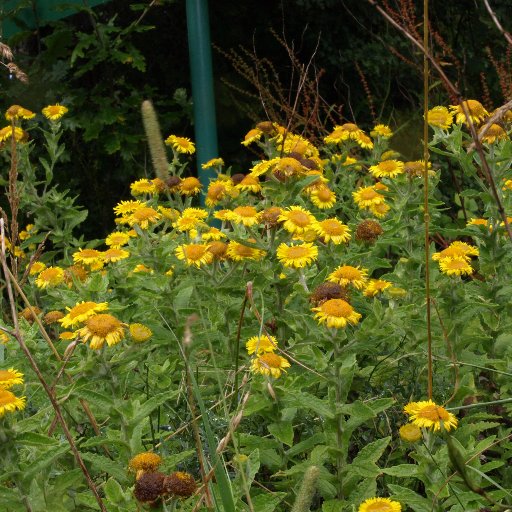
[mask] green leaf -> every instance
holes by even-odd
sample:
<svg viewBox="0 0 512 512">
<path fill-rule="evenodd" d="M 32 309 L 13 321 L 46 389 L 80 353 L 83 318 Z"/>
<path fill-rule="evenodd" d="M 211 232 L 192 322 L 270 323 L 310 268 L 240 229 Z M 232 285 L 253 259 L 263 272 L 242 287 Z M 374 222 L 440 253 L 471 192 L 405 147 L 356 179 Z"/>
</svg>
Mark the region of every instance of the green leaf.
<svg viewBox="0 0 512 512">
<path fill-rule="evenodd" d="M 347 469 L 351 472 L 354 472 L 362 477 L 371 478 L 378 476 L 381 471 L 375 463 L 382 455 L 391 440 L 390 436 L 385 438 L 377 440 L 362 448 Z"/>
<path fill-rule="evenodd" d="M 291 447 L 293 444 L 293 439 L 294 435 L 293 426 L 291 421 L 279 421 L 281 422 L 269 424 L 267 427 L 269 433 L 284 444 Z"/>
<path fill-rule="evenodd" d="M 325 501 L 322 506 L 322 512 L 338 512 L 342 510 L 343 510 L 343 506 L 345 505 L 345 501 L 344 500 L 334 499 L 330 499 L 332 500 Z"/>
<path fill-rule="evenodd" d="M 82 453 L 82 458 L 86 461 L 90 462 L 97 471 L 104 472 L 110 475 L 120 482 L 127 483 L 127 471 L 125 466 L 118 463 L 104 456 L 96 454 L 89 452 Z"/>
<path fill-rule="evenodd" d="M 383 468 L 382 471 L 384 473 L 392 476 L 401 477 L 405 478 L 410 477 L 418 476 L 419 472 L 418 466 L 411 464 L 402 464 L 394 466 L 388 468 Z"/>
<path fill-rule="evenodd" d="M 334 418 L 334 412 L 331 406 L 324 400 L 318 398 L 313 395 L 308 393 L 285 388 L 281 386 L 277 386 L 283 393 L 282 399 L 284 404 L 288 407 L 294 407 L 312 410 L 319 415 L 325 418 L 332 419 Z"/>
<path fill-rule="evenodd" d="M 25 432 L 17 436 L 15 440 L 16 444 L 28 446 L 46 446 L 58 444 L 57 440 L 52 438 L 45 435 L 34 432 Z"/>
<path fill-rule="evenodd" d="M 288 450 L 285 453 L 287 457 L 294 457 L 294 456 L 309 450 L 315 446 L 320 444 L 325 443 L 326 437 L 324 433 L 317 433 L 296 444 Z"/>
<path fill-rule="evenodd" d="M 127 498 L 123 491 L 123 489 L 119 483 L 113 478 L 109 478 L 109 479 L 103 488 L 105 493 L 106 498 L 112 503 L 117 505 L 121 505 L 122 503 L 127 501 Z"/>
<path fill-rule="evenodd" d="M 51 447 L 38 458 L 27 466 L 22 473 L 22 478 L 27 482 L 29 482 L 39 475 L 45 473 L 46 468 L 52 464 L 57 459 L 70 451 L 69 444 L 66 442 L 57 447 Z"/>
<path fill-rule="evenodd" d="M 389 483 L 388 487 L 394 499 L 404 504 L 411 508 L 416 512 L 432 512 L 432 503 L 427 499 L 421 496 L 415 492 L 407 488 L 398 485 L 390 484 Z"/>
<path fill-rule="evenodd" d="M 286 492 L 276 492 L 269 494 L 260 494 L 256 496 L 251 498 L 254 510 L 260 512 L 273 512 L 279 504 L 286 496 Z"/>
<path fill-rule="evenodd" d="M 173 310 L 178 311 L 187 307 L 188 307 L 194 288 L 194 286 L 189 286 L 180 290 L 177 294 L 173 301 Z"/>
<path fill-rule="evenodd" d="M 137 414 L 127 422 L 129 426 L 133 428 L 140 422 L 146 418 L 157 408 L 166 402 L 172 401 L 179 395 L 180 391 L 173 391 L 159 394 L 152 397 L 148 400 L 143 403 L 137 410 Z"/>
</svg>

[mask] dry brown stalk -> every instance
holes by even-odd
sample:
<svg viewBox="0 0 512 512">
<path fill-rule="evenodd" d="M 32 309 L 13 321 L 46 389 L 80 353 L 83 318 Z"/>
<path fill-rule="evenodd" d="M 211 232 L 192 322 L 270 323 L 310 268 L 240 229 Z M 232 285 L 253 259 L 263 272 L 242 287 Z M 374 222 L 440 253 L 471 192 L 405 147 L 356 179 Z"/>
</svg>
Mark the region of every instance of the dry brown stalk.
<svg viewBox="0 0 512 512">
<path fill-rule="evenodd" d="M 495 110 L 493 114 L 489 117 L 485 123 L 480 129 L 478 134 L 478 138 L 480 142 L 481 142 L 491 125 L 496 123 L 500 121 L 507 111 L 512 110 L 512 99 L 500 107 Z M 467 153 L 475 149 L 475 142 L 473 142 L 467 147 Z"/>
<path fill-rule="evenodd" d="M 484 4 L 492 19 L 494 23 L 498 29 L 503 35 L 510 45 L 512 45 L 512 36 L 509 32 L 504 29 L 503 28 L 496 15 L 492 9 L 488 1 L 489 0 L 483 0 Z"/>
</svg>

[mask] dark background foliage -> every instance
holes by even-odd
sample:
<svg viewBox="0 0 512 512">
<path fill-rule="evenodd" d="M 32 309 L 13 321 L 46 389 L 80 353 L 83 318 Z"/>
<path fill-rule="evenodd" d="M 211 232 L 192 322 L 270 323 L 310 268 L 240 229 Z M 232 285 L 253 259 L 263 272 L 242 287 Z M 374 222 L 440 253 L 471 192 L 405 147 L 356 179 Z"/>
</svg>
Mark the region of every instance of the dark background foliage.
<svg viewBox="0 0 512 512">
<path fill-rule="evenodd" d="M 114 0 L 91 10 L 85 9 L 71 17 L 31 30 L 20 25 L 20 32 L 7 41 L 15 49 L 17 61 L 30 77 L 28 86 L 0 75 L 2 109 L 15 102 L 37 111 L 45 105 L 59 101 L 70 107 L 70 114 L 64 121 L 68 128 L 66 161 L 57 169 L 56 181 L 80 196 L 80 201 L 90 211 L 85 236 L 101 237 L 113 228 L 111 207 L 122 197 L 128 198 L 130 181 L 151 173 L 139 112 L 141 100 L 151 97 L 158 110 L 164 135 L 172 133 L 193 137 L 185 1 L 158 1 L 146 12 L 147 3 Z M 323 106 L 313 125 L 300 127 L 305 133 L 318 135 L 332 127 L 333 122 L 354 121 L 366 128 L 378 120 L 399 129 L 392 144 L 408 158 L 419 156 L 416 148 L 419 140 L 422 96 L 421 54 L 367 2 L 350 0 L 262 0 L 256 1 L 216 0 L 210 2 L 211 38 L 216 48 L 213 52 L 220 156 L 242 173 L 248 168 L 252 155 L 240 146 L 240 140 L 256 120 L 264 120 L 269 112 L 260 105 L 261 90 L 266 88 L 279 104 L 284 97 L 291 105 L 296 95 L 300 64 L 312 63 L 308 69 L 311 82 L 316 85 Z M 507 46 L 481 2 L 431 0 L 430 5 L 433 52 L 467 97 L 480 98 L 489 109 L 500 105 L 512 95 L 510 79 L 512 49 Z M 381 4 L 404 25 L 421 35 L 421 2 L 403 0 Z M 432 105 L 452 101 L 434 75 L 430 95 Z M 508 0 L 495 0 L 492 6 L 502 23 L 507 24 Z M 310 108 L 313 100 L 304 96 L 298 103 L 297 115 Z M 271 115 L 286 124 L 289 110 L 276 108 Z M 247 64 L 240 73 L 240 62 Z M 16 12 L 5 13 L 15 18 Z"/>
</svg>

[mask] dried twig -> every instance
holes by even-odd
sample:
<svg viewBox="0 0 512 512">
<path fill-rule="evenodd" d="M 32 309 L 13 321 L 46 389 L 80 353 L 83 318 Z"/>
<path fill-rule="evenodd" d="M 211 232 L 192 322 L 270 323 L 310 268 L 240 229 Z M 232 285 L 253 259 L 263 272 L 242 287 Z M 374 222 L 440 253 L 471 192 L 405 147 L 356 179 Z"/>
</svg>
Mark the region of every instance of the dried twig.
<svg viewBox="0 0 512 512">
<path fill-rule="evenodd" d="M 509 32 L 504 29 L 503 28 L 496 15 L 492 9 L 488 1 L 489 0 L 483 0 L 485 6 L 494 23 L 498 29 L 503 35 L 506 39 L 509 44 L 512 45 L 512 36 Z"/>
</svg>

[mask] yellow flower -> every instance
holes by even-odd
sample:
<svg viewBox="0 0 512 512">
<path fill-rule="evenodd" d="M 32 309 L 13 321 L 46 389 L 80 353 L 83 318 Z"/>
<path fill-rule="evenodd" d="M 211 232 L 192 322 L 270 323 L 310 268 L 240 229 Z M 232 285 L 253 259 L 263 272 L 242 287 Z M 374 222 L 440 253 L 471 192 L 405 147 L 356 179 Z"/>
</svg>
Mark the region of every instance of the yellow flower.
<svg viewBox="0 0 512 512">
<path fill-rule="evenodd" d="M 324 143 L 332 143 L 336 144 L 350 139 L 356 141 L 364 132 L 356 124 L 350 123 L 346 123 L 342 125 L 338 125 L 334 127 L 333 132 L 324 138 Z"/>
<path fill-rule="evenodd" d="M 252 129 L 244 136 L 244 140 L 241 143 L 242 145 L 247 146 L 256 141 L 259 141 L 263 133 L 261 130 L 254 128 L 256 129 Z"/>
<path fill-rule="evenodd" d="M 347 226 L 335 218 L 331 218 L 318 222 L 314 227 L 316 233 L 326 242 L 332 241 L 336 245 L 349 241 L 351 237 L 350 230 Z"/>
<path fill-rule="evenodd" d="M 123 232 L 114 232 L 107 236 L 105 243 L 107 245 L 114 249 L 118 249 L 125 245 L 130 241 L 130 237 L 127 233 Z"/>
<path fill-rule="evenodd" d="M 321 209 L 326 209 L 332 207 L 336 202 L 336 196 L 334 192 L 324 185 L 316 188 L 310 193 L 310 198 L 314 205 Z"/>
<path fill-rule="evenodd" d="M 175 253 L 178 259 L 183 260 L 189 266 L 194 265 L 199 268 L 202 265 L 207 265 L 213 261 L 213 255 L 208 250 L 208 244 L 189 244 L 187 245 L 182 245 L 176 248 Z"/>
<path fill-rule="evenodd" d="M 213 255 L 214 259 L 218 260 L 222 260 L 225 259 L 226 254 L 228 247 L 229 246 L 225 243 L 220 241 L 213 241 L 209 243 L 208 251 Z"/>
<path fill-rule="evenodd" d="M 491 144 L 495 142 L 500 140 L 504 140 L 508 139 L 508 135 L 502 127 L 496 124 L 492 124 L 486 132 L 481 141 Z"/>
<path fill-rule="evenodd" d="M 102 303 L 98 303 L 90 301 L 77 303 L 73 308 L 66 307 L 68 313 L 64 317 L 59 320 L 62 326 L 66 328 L 74 326 L 85 321 L 92 316 L 100 312 L 108 309 L 108 303 L 104 302 Z"/>
<path fill-rule="evenodd" d="M 81 263 L 88 266 L 93 270 L 97 270 L 103 267 L 103 256 L 101 252 L 97 250 L 93 249 L 79 249 L 78 252 L 73 253 L 73 261 L 76 263 Z"/>
<path fill-rule="evenodd" d="M 358 136 L 356 140 L 360 147 L 364 149 L 373 149 L 374 145 L 372 141 L 367 135 L 363 133 Z"/>
<path fill-rule="evenodd" d="M 401 506 L 399 502 L 393 501 L 388 498 L 370 498 L 361 503 L 358 509 L 358 512 L 401 512 Z"/>
<path fill-rule="evenodd" d="M 390 210 L 390 206 L 383 202 L 384 203 L 374 204 L 369 207 L 370 210 L 376 217 L 381 218 L 385 216 L 388 212 Z"/>
<path fill-rule="evenodd" d="M 286 368 L 290 367 L 288 360 L 281 356 L 268 352 L 270 353 L 265 353 L 253 359 L 251 363 L 251 371 L 254 373 L 259 373 L 263 375 L 279 378 L 282 372 L 286 372 Z"/>
<path fill-rule="evenodd" d="M 162 459 L 159 455 L 152 452 L 143 452 L 133 457 L 129 462 L 129 469 L 135 472 L 140 471 L 155 472 L 162 463 Z"/>
<path fill-rule="evenodd" d="M 157 189 L 154 183 L 148 179 L 141 179 L 130 184 L 131 195 L 136 196 L 146 194 L 153 194 L 157 193 Z"/>
<path fill-rule="evenodd" d="M 105 313 L 103 314 L 96 314 L 85 321 L 85 326 L 77 331 L 77 334 L 83 338 L 85 342 L 90 341 L 89 347 L 94 350 L 100 350 L 106 341 L 109 347 L 118 343 L 124 338 L 125 334 L 123 325 L 118 319 L 111 315 Z"/>
<path fill-rule="evenodd" d="M 30 268 L 29 273 L 31 275 L 35 275 L 39 273 L 45 269 L 46 268 L 46 264 L 42 262 L 36 261 L 35 261 Z"/>
<path fill-rule="evenodd" d="M 75 339 L 77 335 L 78 334 L 72 331 L 65 331 L 59 334 L 59 339 L 66 341 L 69 341 Z"/>
<path fill-rule="evenodd" d="M 317 307 L 312 308 L 312 312 L 316 312 L 315 317 L 319 323 L 326 323 L 327 327 L 340 328 L 344 328 L 349 323 L 356 326 L 362 316 L 362 315 L 356 312 L 349 303 L 342 299 L 329 299 L 321 304 Z"/>
<path fill-rule="evenodd" d="M 370 133 L 371 136 L 375 138 L 379 136 L 382 138 L 388 138 L 392 137 L 393 133 L 390 127 L 386 125 L 382 124 L 377 124 Z"/>
<path fill-rule="evenodd" d="M 421 428 L 428 428 L 437 431 L 441 429 L 441 424 L 443 425 L 444 429 L 448 431 L 453 428 L 457 428 L 458 422 L 457 418 L 451 413 L 447 411 L 444 407 L 436 405 L 437 404 L 431 400 L 428 401 L 412 402 L 408 404 L 404 407 L 404 412 L 409 415 L 411 423 Z"/>
<path fill-rule="evenodd" d="M 42 109 L 43 115 L 48 119 L 52 121 L 56 121 L 60 119 L 64 115 L 68 112 L 68 108 L 57 103 L 57 104 L 48 106 Z"/>
<path fill-rule="evenodd" d="M 201 165 L 202 169 L 208 169 L 214 167 L 220 167 L 224 166 L 224 162 L 222 158 L 214 158 Z"/>
<path fill-rule="evenodd" d="M 151 330 L 146 326 L 142 324 L 138 323 L 134 323 L 129 325 L 130 334 L 133 340 L 137 343 L 142 343 L 147 341 L 151 338 L 153 334 Z"/>
<path fill-rule="evenodd" d="M 316 222 L 315 217 L 310 212 L 299 206 L 291 206 L 279 216 L 278 220 L 284 223 L 283 225 L 284 229 L 292 233 L 296 233 L 301 234 L 313 227 Z"/>
<path fill-rule="evenodd" d="M 502 190 L 512 190 L 512 179 L 508 179 L 504 181 L 503 185 Z"/>
<path fill-rule="evenodd" d="M 297 159 L 290 157 L 284 157 L 279 159 L 278 164 L 277 162 L 276 170 L 286 177 L 296 176 L 304 174 L 305 170 L 301 164 Z"/>
<path fill-rule="evenodd" d="M 469 113 L 471 120 L 474 124 L 478 125 L 489 115 L 481 103 L 476 100 L 468 100 L 462 102 L 466 107 Z M 451 105 L 450 108 L 451 112 L 455 115 L 457 124 L 463 123 L 467 125 L 466 115 L 465 117 L 464 111 L 462 105 Z"/>
<path fill-rule="evenodd" d="M 461 257 L 468 261 L 469 261 L 471 256 L 479 256 L 479 252 L 478 248 L 464 242 L 456 241 L 453 242 L 445 249 L 432 255 L 432 260 L 436 261 L 440 261 L 446 258 Z"/>
<path fill-rule="evenodd" d="M 217 241 L 226 238 L 226 234 L 221 231 L 217 228 L 213 227 L 211 227 L 208 231 L 202 234 L 201 237 L 204 241 Z"/>
<path fill-rule="evenodd" d="M 416 424 L 408 423 L 400 427 L 399 432 L 400 438 L 404 441 L 412 443 L 416 442 L 420 440 L 422 436 L 420 428 Z"/>
<path fill-rule="evenodd" d="M 392 283 L 384 280 L 378 279 L 370 279 L 363 293 L 367 297 L 373 297 L 382 292 L 388 288 L 392 286 Z"/>
<path fill-rule="evenodd" d="M 153 224 L 157 222 L 161 219 L 161 215 L 154 209 L 150 207 L 145 206 L 141 206 L 134 211 L 128 218 L 127 221 L 130 226 L 138 225 L 142 229 L 147 229 L 149 226 L 149 224 Z"/>
<path fill-rule="evenodd" d="M 129 251 L 121 249 L 115 248 L 111 248 L 109 249 L 103 253 L 103 259 L 105 263 L 116 262 L 120 261 L 120 260 L 128 258 L 130 255 Z"/>
<path fill-rule="evenodd" d="M 262 250 L 255 247 L 251 247 L 234 241 L 230 241 L 227 248 L 226 253 L 228 257 L 235 261 L 240 261 L 249 259 L 254 260 L 260 260 L 265 256 L 266 252 Z"/>
<path fill-rule="evenodd" d="M 202 186 L 200 181 L 194 177 L 187 177 L 182 180 L 179 186 L 179 190 L 181 194 L 189 196 L 198 194 L 201 190 Z"/>
<path fill-rule="evenodd" d="M 9 389 L 13 386 L 19 384 L 23 384 L 23 374 L 12 368 L 8 370 L 0 370 L 0 389 Z"/>
<path fill-rule="evenodd" d="M 170 135 L 165 141 L 165 145 L 166 144 L 172 147 L 177 153 L 184 154 L 191 154 L 195 153 L 195 147 L 193 142 L 189 138 L 183 137 L 179 137 L 174 135 Z"/>
<path fill-rule="evenodd" d="M 476 226 L 482 226 L 491 228 L 493 227 L 489 225 L 489 223 L 488 219 L 480 218 L 473 218 L 468 221 L 466 225 L 467 226 L 475 225 Z"/>
<path fill-rule="evenodd" d="M 425 160 L 419 160 L 417 161 L 409 161 L 404 163 L 404 172 L 411 176 L 416 177 L 423 177 L 425 172 Z M 431 170 L 431 162 L 427 162 L 427 171 L 429 176 L 435 175 L 435 172 Z"/>
<path fill-rule="evenodd" d="M 333 282 L 345 287 L 351 284 L 357 289 L 361 289 L 366 286 L 367 278 L 367 269 L 345 265 L 343 265 L 336 268 L 327 278 L 328 282 Z"/>
<path fill-rule="evenodd" d="M 154 272 L 154 270 L 150 268 L 143 264 L 137 264 L 133 270 L 133 273 L 142 273 L 153 274 Z"/>
<path fill-rule="evenodd" d="M 242 191 L 246 191 L 256 193 L 260 192 L 263 189 L 257 177 L 250 175 L 246 175 L 235 187 Z"/>
<path fill-rule="evenodd" d="M 247 227 L 259 224 L 259 214 L 256 209 L 252 206 L 240 206 L 235 208 L 230 216 L 231 221 L 236 224 L 242 224 Z"/>
<path fill-rule="evenodd" d="M 455 257 L 450 257 L 444 258 L 439 261 L 440 270 L 448 276 L 455 275 L 459 276 L 464 275 L 471 275 L 474 271 L 466 258 L 462 256 L 457 256 Z"/>
<path fill-rule="evenodd" d="M 400 161 L 396 160 L 386 160 L 374 165 L 369 167 L 370 172 L 376 177 L 379 178 L 384 177 L 393 178 L 404 172 L 404 163 Z"/>
<path fill-rule="evenodd" d="M 370 186 L 368 187 L 361 187 L 352 193 L 354 200 L 360 209 L 367 208 L 371 207 L 371 206 L 384 203 L 385 197 L 381 194 L 375 190 L 374 186 Z"/>
<path fill-rule="evenodd" d="M 17 410 L 24 410 L 26 397 L 16 397 L 13 393 L 9 391 L 4 389 L 0 389 L 0 418 L 4 416 L 6 412 L 14 412 Z"/>
<path fill-rule="evenodd" d="M 176 222 L 172 223 L 173 227 L 179 231 L 185 232 L 195 230 L 199 224 L 203 224 L 201 220 L 196 217 L 191 217 L 183 216 L 178 218 Z"/>
<path fill-rule="evenodd" d="M 70 287 L 76 282 L 83 282 L 88 278 L 88 273 L 86 269 L 81 265 L 77 264 L 78 265 L 73 265 L 69 267 L 65 270 L 65 274 L 64 279 L 67 285 Z"/>
<path fill-rule="evenodd" d="M 130 200 L 128 201 L 122 201 L 116 205 L 113 209 L 116 215 L 124 215 L 129 214 L 146 204 L 138 200 Z"/>
<path fill-rule="evenodd" d="M 431 126 L 440 128 L 444 130 L 448 130 L 453 123 L 453 113 L 449 112 L 447 108 L 443 106 L 436 106 L 427 112 L 427 123 Z"/>
<path fill-rule="evenodd" d="M 307 266 L 317 259 L 318 255 L 318 248 L 311 243 L 304 243 L 302 244 L 289 246 L 282 242 L 277 249 L 277 257 L 279 260 L 285 267 L 300 268 Z"/>
<path fill-rule="evenodd" d="M 4 142 L 11 138 L 13 133 L 13 126 L 7 126 L 0 129 L 0 142 Z M 18 127 L 14 127 L 14 135 L 16 141 L 23 141 L 26 137 L 26 133 L 22 129 Z"/>
<path fill-rule="evenodd" d="M 210 182 L 207 192 L 205 204 L 211 208 L 217 204 L 229 194 L 230 190 L 233 186 L 230 180 L 229 181 L 221 180 L 215 180 Z"/>
<path fill-rule="evenodd" d="M 256 353 L 259 355 L 269 352 L 274 352 L 277 347 L 277 342 L 275 336 L 268 336 L 264 334 L 260 336 L 254 336 L 249 339 L 246 343 L 246 349 L 249 355 Z"/>
<path fill-rule="evenodd" d="M 45 314 L 43 320 L 45 324 L 49 325 L 53 324 L 57 322 L 65 316 L 61 311 L 53 310 Z"/>
<path fill-rule="evenodd" d="M 19 119 L 23 119 L 27 120 L 35 117 L 35 113 L 18 105 L 13 105 L 6 110 L 5 118 L 9 121 Z"/>
<path fill-rule="evenodd" d="M 59 267 L 55 267 L 51 266 L 41 271 L 35 281 L 36 286 L 43 289 L 48 287 L 52 287 L 57 286 L 64 281 L 64 270 Z"/>
<path fill-rule="evenodd" d="M 263 160 L 254 165 L 251 169 L 250 175 L 253 177 L 258 177 L 264 174 L 278 163 L 280 159 L 277 157 L 270 160 Z"/>
</svg>

